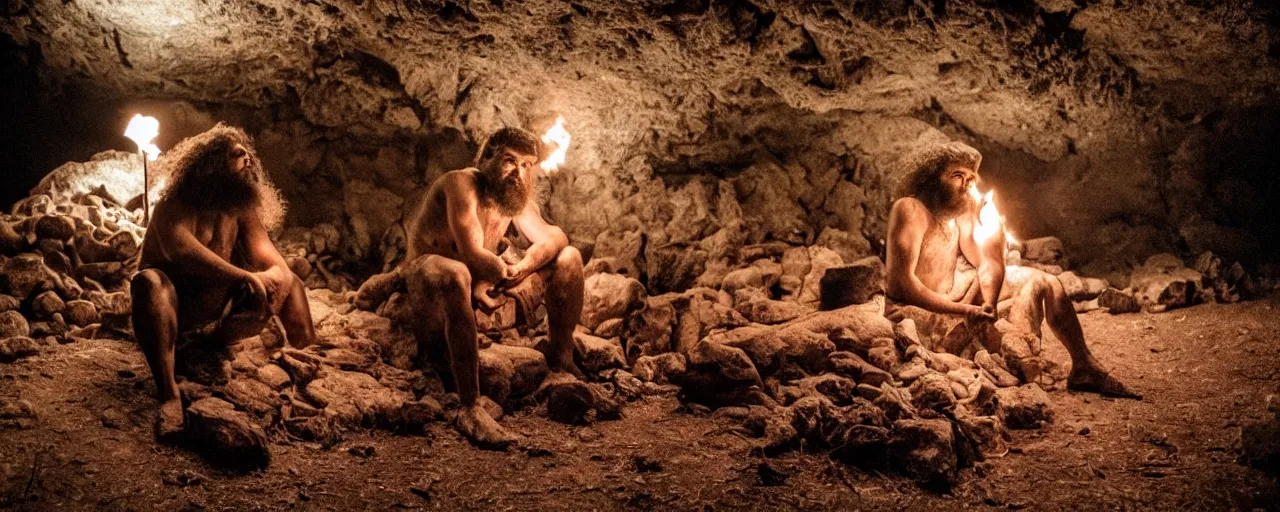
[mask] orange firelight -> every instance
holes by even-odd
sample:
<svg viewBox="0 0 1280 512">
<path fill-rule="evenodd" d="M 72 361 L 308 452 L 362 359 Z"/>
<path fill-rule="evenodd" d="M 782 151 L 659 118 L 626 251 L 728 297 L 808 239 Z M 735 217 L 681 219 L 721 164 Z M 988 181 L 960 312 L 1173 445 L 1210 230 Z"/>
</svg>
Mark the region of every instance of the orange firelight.
<svg viewBox="0 0 1280 512">
<path fill-rule="evenodd" d="M 542 161 L 541 166 L 544 171 L 548 175 L 557 170 L 558 166 L 565 162 L 567 150 L 571 141 L 571 135 L 564 127 L 564 117 L 558 117 L 555 123 L 543 136 L 540 140 L 545 144 L 555 144 L 556 148 Z"/>
</svg>

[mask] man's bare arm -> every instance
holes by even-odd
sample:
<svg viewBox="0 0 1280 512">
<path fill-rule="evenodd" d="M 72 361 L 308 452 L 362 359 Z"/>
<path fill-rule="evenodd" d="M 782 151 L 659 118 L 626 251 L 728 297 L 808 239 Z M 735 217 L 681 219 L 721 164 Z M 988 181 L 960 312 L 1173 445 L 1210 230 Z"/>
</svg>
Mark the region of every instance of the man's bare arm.
<svg viewBox="0 0 1280 512">
<path fill-rule="evenodd" d="M 889 222 L 889 239 L 887 245 L 887 291 L 890 296 L 909 305 L 914 305 L 936 313 L 953 314 L 971 314 L 975 306 L 962 304 L 955 302 L 923 285 L 915 274 L 915 269 L 925 234 L 928 228 L 929 214 L 926 208 L 915 199 L 905 198 L 895 202 L 891 210 Z"/>
<path fill-rule="evenodd" d="M 213 252 L 198 241 L 194 234 L 196 219 L 194 213 L 184 206 L 173 203 L 167 203 L 157 208 L 148 233 L 157 237 L 161 249 L 169 263 L 174 266 L 179 266 L 184 274 L 201 282 L 210 283 L 225 282 L 234 283 L 242 281 L 247 278 L 249 272 L 236 267 Z"/>
<path fill-rule="evenodd" d="M 960 247 L 965 258 L 978 269 L 979 285 L 984 305 L 993 307 L 997 306 L 1004 281 L 1005 267 L 1005 248 L 1004 244 L 1005 236 L 1003 225 L 999 226 L 994 234 L 984 241 L 977 240 L 975 233 L 978 220 L 976 213 L 968 216 L 967 222 L 962 223 L 960 230 Z"/>
<path fill-rule="evenodd" d="M 561 229 L 548 223 L 543 219 L 535 202 L 531 201 L 513 221 L 520 233 L 524 235 L 532 244 L 521 261 L 512 266 L 508 273 L 512 275 L 509 280 L 517 281 L 540 269 L 552 261 L 568 244 L 568 238 Z"/>
<path fill-rule="evenodd" d="M 460 172 L 450 172 L 440 179 L 445 179 L 446 215 L 450 230 L 457 246 L 458 258 L 468 267 L 474 282 L 495 284 L 503 279 L 506 269 L 506 265 L 499 256 L 483 247 L 484 233 L 477 214 L 478 200 L 475 187 L 475 178 L 470 173 Z"/>
</svg>

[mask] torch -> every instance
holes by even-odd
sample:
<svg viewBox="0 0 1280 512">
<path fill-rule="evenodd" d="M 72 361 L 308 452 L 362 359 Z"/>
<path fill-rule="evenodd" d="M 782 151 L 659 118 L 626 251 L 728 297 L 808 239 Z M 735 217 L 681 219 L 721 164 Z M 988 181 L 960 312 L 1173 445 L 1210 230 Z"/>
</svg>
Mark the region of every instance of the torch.
<svg viewBox="0 0 1280 512">
<path fill-rule="evenodd" d="M 555 124 L 542 136 L 541 141 L 545 144 L 556 144 L 556 149 L 542 161 L 541 166 L 545 173 L 549 175 L 554 171 L 565 161 L 568 148 L 572 137 L 564 127 L 564 119 L 562 116 L 557 118 Z"/>
<path fill-rule="evenodd" d="M 154 160 L 158 157 L 159 149 L 152 141 L 158 134 L 159 124 L 155 118 L 138 114 L 131 119 L 124 135 L 134 141 L 138 148 L 143 165 L 144 191 L 143 198 L 144 214 L 143 225 L 149 225 L 149 189 L 148 160 Z"/>
</svg>

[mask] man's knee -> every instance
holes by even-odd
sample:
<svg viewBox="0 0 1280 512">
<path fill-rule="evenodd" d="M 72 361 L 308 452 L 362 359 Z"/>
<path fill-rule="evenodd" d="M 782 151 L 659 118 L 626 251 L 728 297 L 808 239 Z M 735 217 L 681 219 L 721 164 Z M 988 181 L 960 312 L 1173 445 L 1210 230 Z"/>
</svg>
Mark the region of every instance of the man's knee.
<svg viewBox="0 0 1280 512">
<path fill-rule="evenodd" d="M 572 246 L 567 246 L 557 255 L 556 264 L 557 270 L 580 271 L 583 267 L 582 255 L 578 249 Z"/>
<path fill-rule="evenodd" d="M 134 304 L 162 303 L 172 298 L 174 291 L 171 281 L 162 271 L 155 269 L 146 269 L 136 274 L 131 281 L 131 293 Z"/>
<path fill-rule="evenodd" d="M 452 297 L 463 296 L 470 293 L 471 287 L 471 274 L 466 265 L 460 262 L 441 258 L 430 265 L 427 270 L 428 280 L 438 292 Z"/>
<path fill-rule="evenodd" d="M 1038 294 L 1050 299 L 1065 296 L 1065 290 L 1061 282 L 1057 276 L 1044 272 L 1037 272 L 1032 279 L 1031 284 Z"/>
</svg>

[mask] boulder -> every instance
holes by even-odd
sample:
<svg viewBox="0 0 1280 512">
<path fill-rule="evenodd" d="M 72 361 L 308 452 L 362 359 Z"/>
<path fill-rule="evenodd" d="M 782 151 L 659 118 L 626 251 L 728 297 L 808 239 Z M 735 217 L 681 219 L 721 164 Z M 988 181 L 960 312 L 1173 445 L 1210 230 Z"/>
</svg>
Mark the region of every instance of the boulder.
<svg viewBox="0 0 1280 512">
<path fill-rule="evenodd" d="M 658 247 L 647 247 L 645 253 L 647 284 L 649 289 L 657 293 L 688 290 L 705 269 L 708 257 L 707 251 L 699 249 L 674 245 L 667 245 Z"/>
<path fill-rule="evenodd" d="M 638 358 L 633 366 L 633 370 L 635 377 L 644 382 L 651 382 L 659 384 L 666 384 L 679 379 L 687 370 L 687 360 L 683 354 L 668 352 L 652 356 L 642 356 Z"/>
<path fill-rule="evenodd" d="M 0 312 L 0 339 L 24 336 L 30 335 L 30 328 L 28 323 L 21 313 L 15 310 L 9 310 Z"/>
<path fill-rule="evenodd" d="M 594 373 L 613 368 L 621 368 L 627 365 L 621 344 L 616 338 L 608 339 L 600 338 L 580 331 L 574 333 L 573 337 L 575 361 L 582 370 L 589 373 Z"/>
<path fill-rule="evenodd" d="M 21 307 L 21 302 L 17 298 L 7 295 L 0 294 L 0 312 L 4 312 L 17 310 Z"/>
<path fill-rule="evenodd" d="M 328 368 L 317 378 L 309 382 L 302 390 L 305 397 L 347 426 L 371 426 L 395 413 L 403 405 L 404 397 L 381 384 L 369 374 Z"/>
<path fill-rule="evenodd" d="M 8 260 L 0 271 L 0 290 L 22 302 L 39 293 L 50 290 L 54 290 L 58 281 L 58 276 L 44 264 L 43 258 L 37 254 L 26 253 L 16 256 Z"/>
<path fill-rule="evenodd" d="M 583 309 L 580 323 L 593 331 L 605 320 L 626 318 L 629 313 L 643 305 L 647 295 L 643 285 L 637 280 L 623 275 L 608 273 L 600 273 L 589 276 L 584 282 Z"/>
<path fill-rule="evenodd" d="M 885 267 L 878 257 L 868 256 L 847 265 L 828 268 L 820 279 L 820 310 L 831 310 L 850 305 L 867 303 L 875 295 L 884 292 L 884 277 Z"/>
<path fill-rule="evenodd" d="M 643 256 L 642 251 L 645 245 L 645 237 L 639 230 L 625 232 L 605 231 L 597 235 L 591 260 L 598 258 L 612 258 L 616 272 L 630 277 L 637 278 L 642 274 Z"/>
<path fill-rule="evenodd" d="M 226 400 L 236 405 L 241 410 L 247 411 L 255 417 L 262 418 L 269 424 L 278 416 L 280 408 L 285 402 L 271 387 L 257 380 L 242 378 L 237 378 L 229 381 L 227 385 L 222 388 L 222 392 Z"/>
<path fill-rule="evenodd" d="M 279 390 L 283 389 L 291 384 L 291 380 L 287 372 L 279 366 L 275 364 L 266 364 L 255 371 L 257 379 L 271 389 L 275 390 Z"/>
<path fill-rule="evenodd" d="M 35 223 L 35 231 L 37 236 L 43 239 L 62 241 L 66 241 L 72 238 L 76 232 L 75 223 L 72 217 L 57 215 L 45 215 L 38 218 Z"/>
<path fill-rule="evenodd" d="M 24 336 L 15 336 L 2 339 L 0 339 L 0 362 L 6 363 L 36 355 L 39 353 L 39 345 L 31 338 Z"/>
<path fill-rule="evenodd" d="M 236 410 L 232 404 L 219 398 L 210 397 L 196 401 L 187 410 L 186 436 L 193 448 L 202 452 L 212 464 L 229 469 L 245 471 L 264 468 L 269 465 L 271 458 L 268 439 L 262 428 L 250 420 L 246 414 Z"/>
<path fill-rule="evenodd" d="M 670 351 L 672 347 L 672 341 L 676 320 L 676 309 L 672 303 L 672 298 L 668 296 L 661 296 L 648 298 L 642 308 L 631 313 L 624 328 L 624 338 L 626 342 L 626 354 L 629 361 L 643 355 L 655 355 Z"/>
<path fill-rule="evenodd" d="M 843 261 L 848 262 L 856 261 L 872 253 L 870 243 L 864 236 L 829 227 L 823 230 L 816 239 L 815 244 L 832 250 L 840 256 Z"/>
<path fill-rule="evenodd" d="M 1044 265 L 1056 266 L 1066 268 L 1068 262 L 1062 241 L 1055 237 L 1042 237 L 1023 241 L 1021 255 L 1023 262 L 1032 262 Z"/>
<path fill-rule="evenodd" d="M 1109 313 L 1114 314 L 1135 313 L 1141 311 L 1141 306 L 1136 298 L 1124 291 L 1113 288 L 1107 288 L 1096 298 L 1098 306 L 1107 309 Z"/>
<path fill-rule="evenodd" d="M 545 357 L 541 352 L 531 348 L 510 346 L 495 343 L 479 352 L 480 384 L 481 393 L 499 403 L 505 402 L 509 399 L 523 397 L 535 391 L 549 372 Z"/>
<path fill-rule="evenodd" d="M 722 279 L 720 288 L 732 295 L 736 295 L 737 290 L 755 288 L 760 289 L 765 287 L 763 272 L 760 267 L 753 265 L 747 267 L 731 271 Z"/>
<path fill-rule="evenodd" d="M 1048 395 L 1036 384 L 1026 384 L 1018 387 L 1008 387 L 997 390 L 996 397 L 999 407 L 999 416 L 1004 424 L 1013 429 L 1034 429 L 1039 428 L 1044 424 L 1052 422 L 1054 414 Z"/>
<path fill-rule="evenodd" d="M 956 397 L 952 390 L 951 383 L 947 376 L 934 372 L 930 372 L 921 376 L 913 382 L 909 389 L 914 405 L 917 409 L 933 409 L 941 411 L 954 406 L 956 402 Z"/>
<path fill-rule="evenodd" d="M 32 301 L 32 311 L 39 319 L 49 319 L 55 314 L 62 313 L 65 308 L 65 302 L 53 291 L 46 291 L 36 296 Z"/>
<path fill-rule="evenodd" d="M 63 311 L 65 319 L 72 325 L 83 327 L 102 321 L 97 308 L 91 301 L 77 299 L 67 302 Z"/>
<path fill-rule="evenodd" d="M 808 250 L 809 254 L 809 270 L 805 276 L 801 290 L 795 298 L 799 302 L 809 304 L 815 304 L 819 302 L 821 297 L 821 289 L 820 284 L 828 269 L 841 266 L 845 263 L 838 254 L 831 250 L 820 246 L 809 246 Z"/>
<path fill-rule="evenodd" d="M 894 422 L 888 446 L 892 467 L 920 481 L 930 487 L 938 489 L 949 489 L 955 480 L 959 463 L 955 449 L 953 431 L 951 422 L 945 419 L 904 419 Z"/>
<path fill-rule="evenodd" d="M 812 306 L 792 301 L 780 301 L 771 299 L 763 289 L 757 288 L 738 289 L 735 295 L 735 309 L 747 319 L 754 323 L 770 325 L 784 323 L 816 311 Z"/>
</svg>

